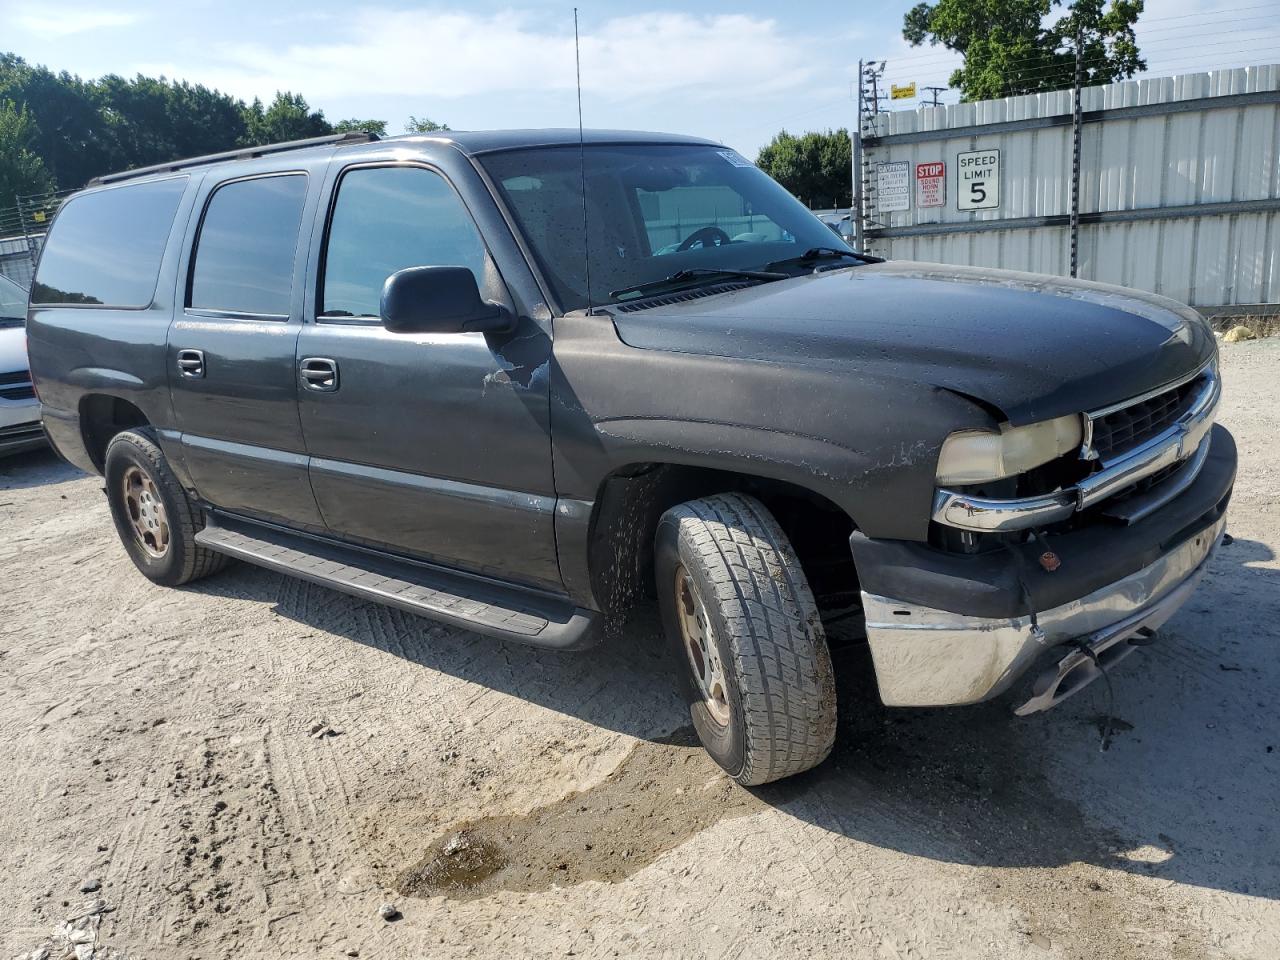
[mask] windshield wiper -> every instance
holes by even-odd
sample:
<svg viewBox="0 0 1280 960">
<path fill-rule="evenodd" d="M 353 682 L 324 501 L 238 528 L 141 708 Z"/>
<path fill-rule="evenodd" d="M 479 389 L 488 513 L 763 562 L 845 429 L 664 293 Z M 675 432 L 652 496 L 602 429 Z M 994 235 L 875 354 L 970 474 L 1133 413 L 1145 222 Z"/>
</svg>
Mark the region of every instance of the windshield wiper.
<svg viewBox="0 0 1280 960">
<path fill-rule="evenodd" d="M 770 263 L 770 267 L 794 264 L 807 264 L 818 260 L 834 258 L 847 258 L 866 263 L 878 263 L 885 262 L 883 258 L 847 249 L 831 247 L 812 247 L 797 257 L 789 258 Z"/>
<path fill-rule="evenodd" d="M 637 284 L 612 291 L 609 296 L 615 300 L 624 296 L 650 292 L 704 277 L 733 277 L 763 281 L 787 279 L 788 275 L 780 272 L 710 268 L 691 268 L 681 270 L 662 279 Z"/>
</svg>

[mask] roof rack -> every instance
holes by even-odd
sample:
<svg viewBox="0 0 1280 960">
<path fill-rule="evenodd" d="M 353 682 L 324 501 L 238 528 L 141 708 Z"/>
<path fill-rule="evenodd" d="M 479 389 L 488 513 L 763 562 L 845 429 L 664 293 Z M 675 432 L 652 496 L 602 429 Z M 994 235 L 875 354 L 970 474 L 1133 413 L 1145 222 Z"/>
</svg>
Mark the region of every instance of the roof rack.
<svg viewBox="0 0 1280 960">
<path fill-rule="evenodd" d="M 249 147 L 154 165 L 96 177 L 87 182 L 89 187 L 114 183 L 143 176 L 180 170 L 192 167 L 233 160 L 248 159 L 289 151 L 325 145 L 339 145 L 370 142 L 380 140 L 376 134 L 354 131 L 299 140 Z"/>
</svg>

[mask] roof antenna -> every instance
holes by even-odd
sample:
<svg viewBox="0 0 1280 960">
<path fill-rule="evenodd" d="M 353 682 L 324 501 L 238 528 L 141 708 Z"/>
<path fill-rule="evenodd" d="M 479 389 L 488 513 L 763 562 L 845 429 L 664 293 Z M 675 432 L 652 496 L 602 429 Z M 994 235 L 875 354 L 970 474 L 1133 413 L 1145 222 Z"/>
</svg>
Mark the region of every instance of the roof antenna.
<svg viewBox="0 0 1280 960">
<path fill-rule="evenodd" d="M 584 256 L 584 269 L 586 285 L 587 316 L 593 315 L 589 257 L 587 189 L 582 111 L 582 97 L 578 19 L 578 10 L 574 6 L 575 65 L 577 92 L 579 152 L 582 200 Z"/>
</svg>

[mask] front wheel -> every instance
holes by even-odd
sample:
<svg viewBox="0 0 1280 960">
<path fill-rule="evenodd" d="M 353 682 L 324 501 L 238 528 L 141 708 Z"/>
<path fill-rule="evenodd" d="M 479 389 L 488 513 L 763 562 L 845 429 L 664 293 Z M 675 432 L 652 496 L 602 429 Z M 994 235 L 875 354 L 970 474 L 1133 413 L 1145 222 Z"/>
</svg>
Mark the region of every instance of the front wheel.
<svg viewBox="0 0 1280 960">
<path fill-rule="evenodd" d="M 836 730 L 836 699 L 832 665 L 816 603 L 792 546 L 771 514 L 757 499 L 739 494 L 724 494 L 686 502 L 664 513 L 657 531 L 655 549 L 657 587 L 665 631 L 674 649 L 681 683 L 699 739 L 715 761 L 742 785 L 759 785 L 816 767 L 830 754 Z"/>
</svg>

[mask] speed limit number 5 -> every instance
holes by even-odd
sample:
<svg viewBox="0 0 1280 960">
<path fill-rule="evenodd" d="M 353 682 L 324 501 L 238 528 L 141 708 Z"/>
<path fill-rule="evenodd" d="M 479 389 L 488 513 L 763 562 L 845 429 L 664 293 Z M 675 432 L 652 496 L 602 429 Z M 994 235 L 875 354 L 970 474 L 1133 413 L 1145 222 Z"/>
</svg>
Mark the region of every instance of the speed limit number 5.
<svg viewBox="0 0 1280 960">
<path fill-rule="evenodd" d="M 995 149 L 957 154 L 958 181 L 957 198 L 958 209 L 963 210 L 997 208 L 1000 201 L 1000 150 Z"/>
</svg>

